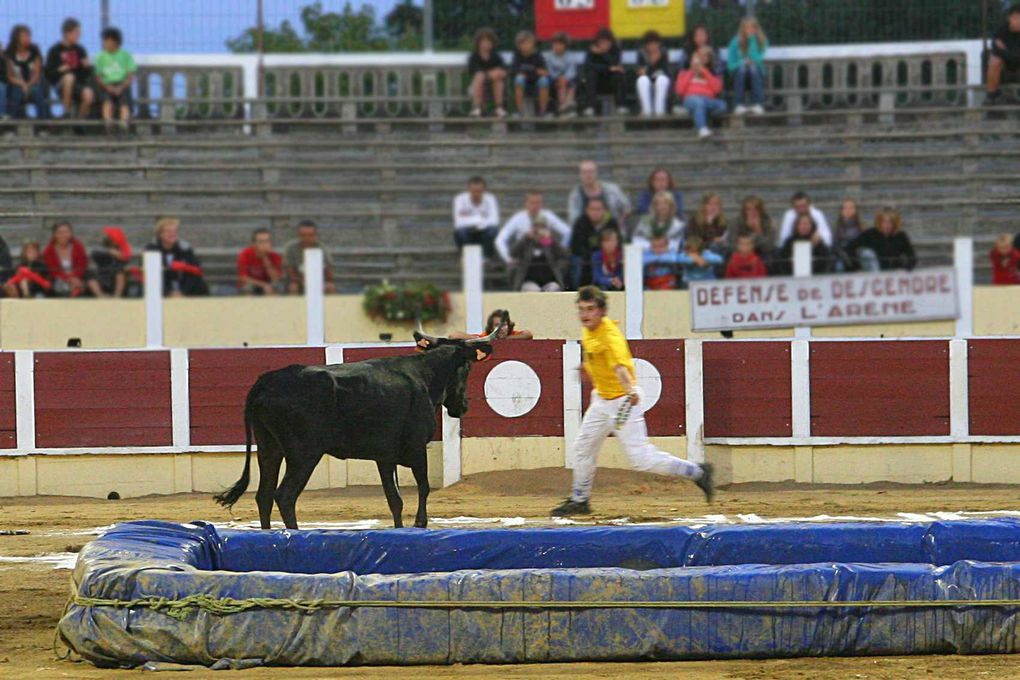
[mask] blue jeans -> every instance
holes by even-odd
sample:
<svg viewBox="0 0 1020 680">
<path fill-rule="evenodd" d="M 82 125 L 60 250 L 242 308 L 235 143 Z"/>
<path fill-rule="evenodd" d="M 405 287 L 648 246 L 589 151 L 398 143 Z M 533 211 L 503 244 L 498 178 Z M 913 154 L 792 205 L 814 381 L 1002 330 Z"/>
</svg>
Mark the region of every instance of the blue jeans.
<svg viewBox="0 0 1020 680">
<path fill-rule="evenodd" d="M 683 105 L 691 114 L 696 128 L 700 129 L 708 126 L 708 115 L 718 113 L 724 113 L 728 110 L 725 102 L 719 99 L 712 99 L 707 97 L 696 95 L 691 95 L 684 98 Z"/>
<path fill-rule="evenodd" d="M 747 83 L 750 82 L 751 90 L 751 105 L 762 105 L 764 100 L 763 90 L 764 84 L 764 75 L 761 68 L 754 64 L 744 64 L 733 74 L 735 104 L 740 106 L 744 104 Z"/>
<path fill-rule="evenodd" d="M 11 117 L 22 119 L 27 117 L 26 105 L 30 102 L 34 105 L 37 120 L 45 120 L 51 118 L 48 99 L 48 91 L 40 82 L 30 87 L 27 97 L 21 86 L 7 85 L 7 111 Z"/>
</svg>

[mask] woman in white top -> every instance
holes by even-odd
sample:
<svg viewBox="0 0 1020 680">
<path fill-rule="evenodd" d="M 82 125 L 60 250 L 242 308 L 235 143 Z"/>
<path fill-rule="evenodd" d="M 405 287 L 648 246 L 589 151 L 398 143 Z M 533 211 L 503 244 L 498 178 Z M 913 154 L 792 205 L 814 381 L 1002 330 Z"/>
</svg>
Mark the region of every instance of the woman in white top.
<svg viewBox="0 0 1020 680">
<path fill-rule="evenodd" d="M 676 217 L 676 206 L 674 198 L 669 191 L 660 191 L 653 196 L 650 213 L 641 217 L 632 238 L 632 242 L 647 248 L 654 234 L 660 234 L 664 232 L 671 244 L 675 243 L 678 247 L 683 240 L 685 229 L 684 223 Z"/>
</svg>

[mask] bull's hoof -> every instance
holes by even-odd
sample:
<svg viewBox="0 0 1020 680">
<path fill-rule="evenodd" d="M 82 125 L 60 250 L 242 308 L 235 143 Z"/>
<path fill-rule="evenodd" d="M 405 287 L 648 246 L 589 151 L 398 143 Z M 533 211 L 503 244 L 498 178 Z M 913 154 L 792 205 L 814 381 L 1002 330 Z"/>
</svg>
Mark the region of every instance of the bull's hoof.
<svg viewBox="0 0 1020 680">
<path fill-rule="evenodd" d="M 427 528 L 427 521 L 416 521 L 414 525 L 415 528 L 420 528 L 422 529 Z"/>
</svg>

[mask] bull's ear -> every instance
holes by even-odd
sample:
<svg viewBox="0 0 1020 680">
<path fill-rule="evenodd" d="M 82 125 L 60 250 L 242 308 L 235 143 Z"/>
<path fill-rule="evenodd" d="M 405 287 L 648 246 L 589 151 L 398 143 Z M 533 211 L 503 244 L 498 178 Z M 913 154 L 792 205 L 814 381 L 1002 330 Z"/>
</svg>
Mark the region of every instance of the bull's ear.
<svg viewBox="0 0 1020 680">
<path fill-rule="evenodd" d="M 417 346 L 422 352 L 433 348 L 434 344 L 432 339 L 416 331 L 413 335 Z"/>
<path fill-rule="evenodd" d="M 475 352 L 475 361 L 485 361 L 492 355 L 493 349 L 492 345 L 485 344 L 483 345 L 471 347 Z"/>
</svg>

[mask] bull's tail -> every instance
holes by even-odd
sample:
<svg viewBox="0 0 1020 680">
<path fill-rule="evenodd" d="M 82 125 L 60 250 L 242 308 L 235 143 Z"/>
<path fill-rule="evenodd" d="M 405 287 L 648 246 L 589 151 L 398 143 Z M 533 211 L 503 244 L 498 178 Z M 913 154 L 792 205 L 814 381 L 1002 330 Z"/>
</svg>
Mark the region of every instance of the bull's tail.
<svg viewBox="0 0 1020 680">
<path fill-rule="evenodd" d="M 247 489 L 250 481 L 250 465 L 253 439 L 252 416 L 252 400 L 251 395 L 254 389 L 249 393 L 246 403 L 244 413 L 244 422 L 246 442 L 246 459 L 241 477 L 233 486 L 221 493 L 214 496 L 214 500 L 221 505 L 228 508 L 232 507 L 239 499 Z"/>
</svg>

